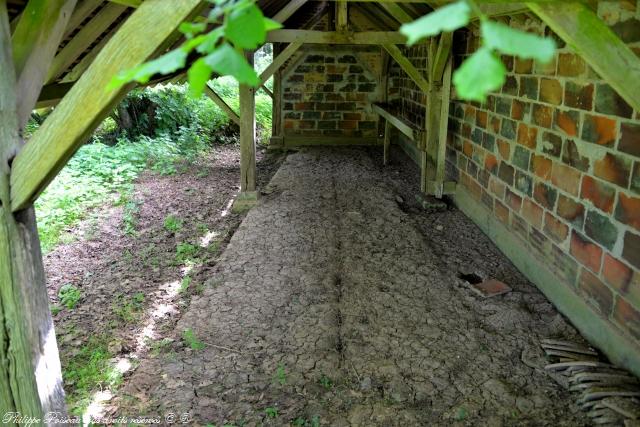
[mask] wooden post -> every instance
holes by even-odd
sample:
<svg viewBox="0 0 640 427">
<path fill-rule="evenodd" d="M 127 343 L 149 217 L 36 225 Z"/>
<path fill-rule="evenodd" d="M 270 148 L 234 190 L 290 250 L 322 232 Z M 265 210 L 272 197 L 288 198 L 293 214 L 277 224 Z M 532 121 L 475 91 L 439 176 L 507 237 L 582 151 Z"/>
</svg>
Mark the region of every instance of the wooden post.
<svg viewBox="0 0 640 427">
<path fill-rule="evenodd" d="M 250 198 L 255 195 L 256 189 L 256 158 L 255 135 L 256 131 L 255 116 L 255 88 L 241 84 L 239 88 L 240 118 L 240 144 L 241 158 L 240 162 L 241 174 L 241 193 L 246 193 L 243 198 Z M 253 63 L 253 52 L 247 54 L 247 58 L 252 65 Z"/>
<path fill-rule="evenodd" d="M 283 145 L 282 134 L 281 112 L 282 104 L 282 81 L 281 83 L 282 75 L 282 71 L 280 67 L 273 75 L 273 91 L 274 95 L 272 105 L 272 136 L 270 142 L 270 147 L 279 147 Z M 278 43 L 273 43 L 273 53 L 274 59 L 282 50 L 282 45 Z"/>
<path fill-rule="evenodd" d="M 389 156 L 390 140 L 391 125 L 390 125 L 389 121 L 385 120 L 384 133 L 384 145 L 383 160 L 383 164 L 386 166 L 388 163 Z"/>
<path fill-rule="evenodd" d="M 344 32 L 348 30 L 348 3 L 345 1 L 337 1 L 335 5 L 336 11 L 336 30 L 340 32 Z"/>
<path fill-rule="evenodd" d="M 6 3 L 0 0 L 0 67 L 3 71 L 3 76 L 0 80 L 0 169 L 0 412 L 4 414 L 11 412 L 19 412 L 21 416 L 42 419 L 44 414 L 51 411 L 66 413 L 58 352 L 46 288 L 44 271 L 33 206 L 29 205 L 22 210 L 14 213 L 11 209 L 10 178 L 11 162 L 23 144 L 19 135 L 20 123 L 18 111 L 17 81 L 11 49 L 11 38 Z"/>
</svg>

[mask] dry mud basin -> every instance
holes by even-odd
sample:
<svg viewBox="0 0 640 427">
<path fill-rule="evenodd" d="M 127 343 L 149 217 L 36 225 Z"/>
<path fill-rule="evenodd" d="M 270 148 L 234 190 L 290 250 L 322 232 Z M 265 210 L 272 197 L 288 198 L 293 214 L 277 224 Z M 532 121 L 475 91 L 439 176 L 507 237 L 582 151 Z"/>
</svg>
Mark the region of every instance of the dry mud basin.
<svg viewBox="0 0 640 427">
<path fill-rule="evenodd" d="M 527 282 L 470 221 L 454 208 L 438 213 L 425 213 L 411 202 L 417 191 L 416 170 L 402 154 L 395 152 L 391 166 L 381 168 L 381 150 L 312 148 L 290 154 L 265 188 L 260 203 L 247 214 L 217 261 L 207 269 L 204 291 L 193 297 L 169 335 L 175 340 L 161 354 L 147 354 L 119 391 L 111 409 L 118 414 L 189 414 L 192 424 L 378 426 L 483 425 L 586 425 L 571 396 L 543 371 L 546 363 L 539 345 L 540 338 L 556 338 L 581 341 L 577 333 L 534 286 Z M 480 299 L 457 277 L 461 271 L 472 271 L 507 282 L 514 291 L 491 299 Z M 192 346 L 180 337 L 189 329 L 201 345 Z"/>
</svg>

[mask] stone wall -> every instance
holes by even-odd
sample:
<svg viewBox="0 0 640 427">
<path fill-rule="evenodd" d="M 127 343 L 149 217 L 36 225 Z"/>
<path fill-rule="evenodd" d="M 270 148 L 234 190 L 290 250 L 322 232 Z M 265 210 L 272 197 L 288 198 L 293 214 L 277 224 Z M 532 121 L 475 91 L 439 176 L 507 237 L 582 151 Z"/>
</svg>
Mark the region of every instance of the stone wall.
<svg viewBox="0 0 640 427">
<path fill-rule="evenodd" d="M 518 249 L 553 273 L 555 283 L 538 283 L 542 287 L 565 287 L 575 299 L 581 299 L 591 308 L 590 312 L 634 345 L 640 344 L 640 113 L 635 111 L 576 54 L 539 21 L 528 18 L 513 18 L 510 25 L 535 33 L 551 35 L 559 41 L 560 49 L 551 64 L 541 64 L 504 56 L 509 72 L 506 84 L 483 104 L 455 101 L 451 103 L 447 155 L 447 169 L 450 178 L 458 181 L 458 192 L 468 193 L 463 210 L 485 212 L 477 215 L 486 232 L 500 225 L 518 242 Z M 625 42 L 640 55 L 640 1 L 600 2 L 598 13 Z M 401 71 L 397 70 L 389 94 L 400 107 L 403 116 L 420 127 L 424 122 L 422 106 L 424 101 Z M 478 38 L 467 31 L 456 33 L 454 41 L 455 63 L 458 64 L 478 47 Z M 422 66 L 414 48 L 406 51 L 416 66 Z M 595 328 L 595 322 L 584 322 L 581 328 Z"/>
<path fill-rule="evenodd" d="M 364 48 L 342 49 L 338 48 L 332 49 L 317 47 L 308 50 L 284 72 L 282 82 L 283 129 L 285 142 L 304 143 L 305 139 L 309 141 L 331 141 L 353 143 L 355 139 L 373 143 L 377 141 L 378 127 L 378 116 L 370 111 L 370 103 L 379 99 L 378 76 L 374 74 L 378 70 L 371 70 L 371 65 L 379 62 L 379 49 Z"/>
</svg>

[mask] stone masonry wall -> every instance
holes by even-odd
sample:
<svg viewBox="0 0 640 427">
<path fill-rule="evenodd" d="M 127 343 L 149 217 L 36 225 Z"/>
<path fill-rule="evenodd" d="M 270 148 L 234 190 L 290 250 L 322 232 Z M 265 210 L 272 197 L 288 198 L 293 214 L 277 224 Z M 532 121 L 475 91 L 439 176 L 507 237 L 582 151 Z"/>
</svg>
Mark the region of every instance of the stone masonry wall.
<svg viewBox="0 0 640 427">
<path fill-rule="evenodd" d="M 283 76 L 282 104 L 283 108 L 283 127 L 285 140 L 289 137 L 314 137 L 377 138 L 378 118 L 370 109 L 370 102 L 378 100 L 379 88 L 376 77 L 357 58 L 363 56 L 379 55 L 379 50 L 365 50 L 356 54 L 347 50 L 328 49 L 319 47 L 305 52 L 301 59 L 291 66 Z"/>
<path fill-rule="evenodd" d="M 547 65 L 505 57 L 509 73 L 506 85 L 482 104 L 454 101 L 451 106 L 447 158 L 449 174 L 495 217 L 516 235 L 534 256 L 549 266 L 563 286 L 570 286 L 602 316 L 635 340 L 640 341 L 640 116 L 572 50 L 559 41 L 561 47 L 553 62 Z M 640 1 L 600 2 L 598 13 L 614 31 L 640 55 Z M 455 42 L 457 64 L 478 47 L 477 36 L 457 34 Z M 513 20 L 511 25 L 538 33 L 552 34 L 541 22 L 528 19 L 524 22 Z"/>
</svg>

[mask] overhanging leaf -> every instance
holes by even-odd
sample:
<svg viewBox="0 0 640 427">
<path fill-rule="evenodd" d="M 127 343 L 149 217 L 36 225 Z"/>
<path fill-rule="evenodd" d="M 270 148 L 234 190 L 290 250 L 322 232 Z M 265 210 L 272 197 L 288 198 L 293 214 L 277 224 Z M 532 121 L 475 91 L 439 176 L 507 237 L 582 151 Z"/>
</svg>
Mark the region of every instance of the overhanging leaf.
<svg viewBox="0 0 640 427">
<path fill-rule="evenodd" d="M 482 47 L 463 63 L 453 76 L 453 82 L 456 88 L 457 93 L 462 99 L 484 102 L 488 93 L 499 88 L 504 84 L 506 77 L 506 69 L 504 65 L 488 47 Z"/>
<path fill-rule="evenodd" d="M 412 45 L 422 38 L 434 36 L 444 31 L 445 32 L 453 31 L 464 26 L 469 22 L 471 10 L 465 1 L 460 1 L 453 4 L 442 7 L 431 13 L 422 17 L 417 20 L 407 24 L 403 24 L 399 31 L 408 38 L 407 44 Z"/>
<path fill-rule="evenodd" d="M 553 59 L 555 53 L 556 45 L 553 39 L 542 37 L 515 29 L 501 23 L 490 21 L 484 21 L 481 25 L 482 36 L 485 44 L 488 48 L 497 50 L 504 54 L 515 55 L 524 58 L 531 58 L 543 62 L 548 62 Z"/>
<path fill-rule="evenodd" d="M 244 57 L 230 46 L 228 43 L 224 43 L 212 53 L 203 58 L 204 62 L 214 71 L 222 75 L 230 75 L 236 78 L 239 83 L 246 84 L 252 86 L 257 86 L 259 82 L 258 76 L 254 69 L 248 63 Z"/>
<path fill-rule="evenodd" d="M 190 95 L 195 98 L 199 98 L 203 92 L 204 88 L 212 73 L 211 67 L 205 62 L 203 58 L 200 58 L 193 63 L 188 72 L 188 78 Z"/>
<path fill-rule="evenodd" d="M 264 42 L 266 38 L 265 20 L 260 9 L 253 4 L 244 7 L 235 9 L 228 15 L 225 25 L 225 35 L 236 47 L 246 49 L 254 49 Z"/>
<path fill-rule="evenodd" d="M 123 72 L 115 76 L 108 85 L 107 89 L 114 89 L 132 81 L 136 81 L 140 83 L 147 83 L 153 74 L 168 74 L 177 70 L 185 66 L 185 62 L 187 57 L 187 53 L 179 47 L 155 59 Z"/>
</svg>

